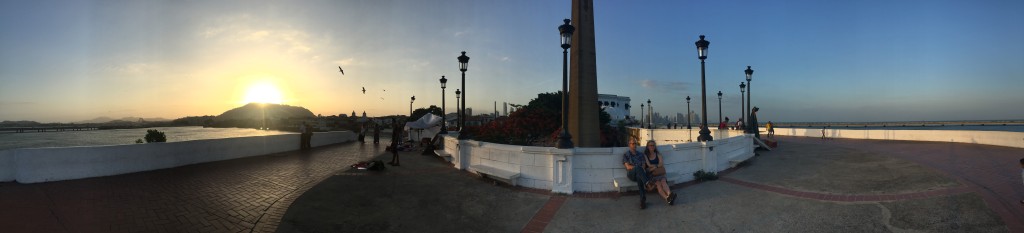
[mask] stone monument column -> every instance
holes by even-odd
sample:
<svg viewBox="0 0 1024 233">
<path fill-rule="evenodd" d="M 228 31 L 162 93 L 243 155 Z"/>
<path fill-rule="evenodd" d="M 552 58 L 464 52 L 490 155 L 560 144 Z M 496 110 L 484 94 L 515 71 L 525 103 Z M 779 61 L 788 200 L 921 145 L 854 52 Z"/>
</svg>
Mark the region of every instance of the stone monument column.
<svg viewBox="0 0 1024 233">
<path fill-rule="evenodd" d="M 568 129 L 572 137 L 572 141 L 576 147 L 600 147 L 599 108 L 597 104 L 598 97 L 597 88 L 595 39 L 594 28 L 593 0 L 572 0 L 572 23 L 576 29 L 573 34 L 570 51 L 569 84 L 569 122 Z"/>
</svg>

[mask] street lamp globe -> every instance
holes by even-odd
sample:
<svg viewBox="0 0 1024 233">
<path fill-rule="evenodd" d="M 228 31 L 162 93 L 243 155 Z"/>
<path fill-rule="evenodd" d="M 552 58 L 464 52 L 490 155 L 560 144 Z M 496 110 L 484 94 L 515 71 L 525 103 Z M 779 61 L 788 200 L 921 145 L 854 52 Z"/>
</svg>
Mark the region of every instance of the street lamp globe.
<svg viewBox="0 0 1024 233">
<path fill-rule="evenodd" d="M 748 66 L 746 70 L 745 69 L 746 79 L 748 82 L 751 81 L 752 75 L 754 71 L 751 68 L 751 66 Z"/>
<path fill-rule="evenodd" d="M 446 88 L 446 84 L 448 80 L 444 77 L 446 76 L 442 76 L 441 80 L 440 78 L 441 88 L 444 89 Z"/>
<path fill-rule="evenodd" d="M 459 70 L 463 72 L 467 71 L 468 69 L 468 62 L 470 58 L 467 56 L 465 51 L 462 51 L 460 56 L 458 57 L 457 57 L 459 64 Z"/>
<path fill-rule="evenodd" d="M 559 26 L 558 29 L 560 33 L 561 41 L 561 45 L 563 49 L 567 49 L 570 48 L 571 43 L 571 39 L 575 29 L 575 27 L 570 24 L 571 20 L 569 19 L 564 19 L 564 24 Z"/>
<path fill-rule="evenodd" d="M 702 60 L 707 59 L 708 47 L 710 43 L 710 42 L 704 39 L 705 38 L 704 34 L 699 36 L 700 39 L 695 43 L 697 47 L 698 51 L 698 58 Z"/>
</svg>

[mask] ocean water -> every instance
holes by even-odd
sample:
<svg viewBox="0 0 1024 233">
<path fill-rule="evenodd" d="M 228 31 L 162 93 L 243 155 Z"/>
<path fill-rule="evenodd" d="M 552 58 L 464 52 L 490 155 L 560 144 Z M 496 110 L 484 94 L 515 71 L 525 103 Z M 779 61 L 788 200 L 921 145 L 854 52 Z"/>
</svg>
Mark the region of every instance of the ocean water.
<svg viewBox="0 0 1024 233">
<path fill-rule="evenodd" d="M 197 126 L 193 127 L 161 127 L 130 129 L 106 130 L 47 132 L 28 132 L 24 133 L 0 132 L 0 150 L 23 148 L 62 147 L 134 144 L 137 139 L 144 139 L 147 130 L 154 129 L 165 133 L 168 142 L 226 138 L 239 137 L 290 134 L 290 132 L 236 128 L 205 128 Z"/>
</svg>

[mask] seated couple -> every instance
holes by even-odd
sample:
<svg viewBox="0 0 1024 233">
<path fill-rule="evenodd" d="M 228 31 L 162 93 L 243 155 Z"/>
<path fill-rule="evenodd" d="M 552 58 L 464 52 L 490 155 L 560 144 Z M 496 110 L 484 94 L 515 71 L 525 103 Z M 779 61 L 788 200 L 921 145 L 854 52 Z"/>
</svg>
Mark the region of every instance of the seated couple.
<svg viewBox="0 0 1024 233">
<path fill-rule="evenodd" d="M 637 140 L 632 138 L 628 143 L 629 149 L 623 156 L 622 161 L 627 171 L 627 176 L 629 179 L 637 182 L 640 193 L 640 209 L 646 209 L 646 191 L 656 189 L 662 197 L 669 205 L 673 205 L 676 198 L 676 194 L 672 192 L 668 185 L 664 168 L 665 165 L 661 154 L 657 149 L 654 141 L 648 141 L 645 150 L 641 152 L 636 150 Z"/>
</svg>

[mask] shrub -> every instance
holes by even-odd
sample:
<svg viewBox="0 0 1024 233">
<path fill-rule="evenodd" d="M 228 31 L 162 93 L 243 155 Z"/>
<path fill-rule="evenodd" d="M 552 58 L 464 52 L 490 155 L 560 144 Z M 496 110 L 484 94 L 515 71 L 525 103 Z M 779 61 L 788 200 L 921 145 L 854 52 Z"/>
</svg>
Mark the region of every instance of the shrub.
<svg viewBox="0 0 1024 233">
<path fill-rule="evenodd" d="M 147 134 L 145 136 L 145 140 L 147 143 L 156 142 L 166 142 L 166 137 L 164 133 L 156 130 L 147 130 Z"/>
<path fill-rule="evenodd" d="M 718 178 L 717 174 L 714 172 L 707 172 L 703 170 L 699 170 L 695 172 L 694 171 L 693 175 L 696 181 L 700 182 L 701 181 L 706 181 L 717 180 Z"/>
</svg>

